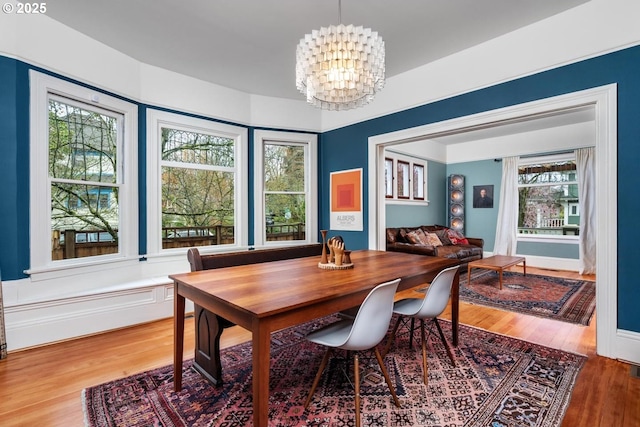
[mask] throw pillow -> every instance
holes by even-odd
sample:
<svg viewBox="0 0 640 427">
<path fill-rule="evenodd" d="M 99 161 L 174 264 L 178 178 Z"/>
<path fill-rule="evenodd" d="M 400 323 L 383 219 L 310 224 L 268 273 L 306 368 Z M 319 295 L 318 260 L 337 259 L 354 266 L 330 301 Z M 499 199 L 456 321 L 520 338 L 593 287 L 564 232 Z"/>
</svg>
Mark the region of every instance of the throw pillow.
<svg viewBox="0 0 640 427">
<path fill-rule="evenodd" d="M 469 244 L 468 240 L 461 233 L 457 231 L 452 229 L 448 229 L 447 231 L 447 235 L 449 239 L 453 245 L 464 244 Z"/>
<path fill-rule="evenodd" d="M 434 233 L 425 233 L 429 245 L 436 247 L 441 246 L 443 245 L 438 236 Z"/>
<path fill-rule="evenodd" d="M 438 237 L 442 244 L 443 245 L 450 245 L 452 244 L 448 237 L 447 228 L 443 228 L 435 231 L 435 233 Z"/>
<path fill-rule="evenodd" d="M 416 233 L 422 245 L 430 245 L 429 240 L 426 234 L 422 229 L 418 228 L 417 230 L 416 228 Z"/>
<path fill-rule="evenodd" d="M 419 237 L 417 232 L 415 231 L 411 231 L 406 234 L 406 238 L 410 243 L 415 244 L 422 244 Z"/>
<path fill-rule="evenodd" d="M 416 244 L 429 245 L 429 243 L 426 235 L 421 229 L 417 229 L 407 233 L 407 238 L 411 243 Z"/>
<path fill-rule="evenodd" d="M 397 236 L 397 230 L 393 228 L 387 228 L 386 231 L 386 237 L 387 243 L 388 243 L 392 244 L 396 242 Z"/>
</svg>

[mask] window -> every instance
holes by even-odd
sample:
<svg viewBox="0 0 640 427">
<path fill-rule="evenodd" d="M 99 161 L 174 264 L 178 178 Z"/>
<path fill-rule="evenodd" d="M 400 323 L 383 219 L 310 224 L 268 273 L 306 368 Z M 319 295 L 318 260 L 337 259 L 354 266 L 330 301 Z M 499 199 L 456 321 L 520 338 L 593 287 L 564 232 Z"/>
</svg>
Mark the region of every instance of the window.
<svg viewBox="0 0 640 427">
<path fill-rule="evenodd" d="M 407 162 L 398 160 L 396 163 L 397 165 L 397 198 L 402 199 L 410 199 L 410 172 L 409 174 L 410 164 Z"/>
<path fill-rule="evenodd" d="M 393 177 L 394 177 L 393 168 L 394 161 L 390 158 L 385 158 L 385 198 L 393 198 L 394 194 L 393 190 L 394 186 Z"/>
<path fill-rule="evenodd" d="M 247 164 L 245 159 L 246 129 L 172 113 L 150 110 L 148 114 L 148 193 L 149 197 L 148 238 L 148 254 L 177 252 L 181 254 L 189 247 L 235 247 L 246 244 L 246 188 Z"/>
<path fill-rule="evenodd" d="M 30 207 L 31 273 L 60 269 L 137 256 L 137 180 L 134 171 L 137 150 L 136 135 L 137 112 L 135 105 L 31 70 L 31 202 Z"/>
<path fill-rule="evenodd" d="M 274 245 L 295 242 L 318 242 L 317 219 L 317 135 L 267 131 L 256 131 L 254 139 L 255 143 L 256 184 L 255 201 L 255 245 Z"/>
<path fill-rule="evenodd" d="M 385 197 L 388 202 L 427 202 L 426 197 L 426 161 L 417 158 L 405 155 L 393 153 L 392 156 L 385 157 Z M 387 153 L 392 153 L 388 149 Z"/>
<path fill-rule="evenodd" d="M 518 222 L 518 234 L 523 235 L 549 236 L 560 235 L 577 235 L 579 226 L 578 203 L 578 188 L 576 164 L 574 153 L 570 154 L 521 159 L 518 174 L 519 203 Z"/>
<path fill-rule="evenodd" d="M 414 200 L 424 200 L 425 177 L 424 172 L 424 165 L 413 163 L 413 183 L 412 192 Z"/>
</svg>

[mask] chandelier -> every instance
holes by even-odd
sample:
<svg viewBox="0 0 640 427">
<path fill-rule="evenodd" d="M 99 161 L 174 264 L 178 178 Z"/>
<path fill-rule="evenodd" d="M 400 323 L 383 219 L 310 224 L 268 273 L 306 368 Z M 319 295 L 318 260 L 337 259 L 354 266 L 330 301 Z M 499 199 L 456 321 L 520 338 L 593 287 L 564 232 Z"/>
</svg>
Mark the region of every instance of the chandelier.
<svg viewBox="0 0 640 427">
<path fill-rule="evenodd" d="M 306 96 L 307 102 L 317 107 L 328 110 L 346 110 L 366 105 L 374 99 L 376 93 L 385 86 L 385 51 L 384 42 L 377 32 L 361 26 L 343 25 L 340 17 L 340 24 L 314 30 L 299 41 L 296 53 L 296 88 Z M 341 0 L 338 8 L 341 16 Z"/>
</svg>

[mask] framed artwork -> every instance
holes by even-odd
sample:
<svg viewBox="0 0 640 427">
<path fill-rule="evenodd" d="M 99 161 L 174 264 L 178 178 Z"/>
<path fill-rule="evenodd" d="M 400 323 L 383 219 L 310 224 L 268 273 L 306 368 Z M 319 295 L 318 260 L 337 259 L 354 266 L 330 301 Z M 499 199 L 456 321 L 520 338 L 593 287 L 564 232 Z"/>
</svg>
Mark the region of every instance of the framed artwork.
<svg viewBox="0 0 640 427">
<path fill-rule="evenodd" d="M 362 178 L 362 168 L 336 172 L 332 172 L 330 176 L 330 230 L 340 230 L 363 231 Z"/>
<path fill-rule="evenodd" d="M 493 208 L 494 189 L 494 185 L 482 185 L 478 186 L 473 186 L 473 208 Z"/>
</svg>

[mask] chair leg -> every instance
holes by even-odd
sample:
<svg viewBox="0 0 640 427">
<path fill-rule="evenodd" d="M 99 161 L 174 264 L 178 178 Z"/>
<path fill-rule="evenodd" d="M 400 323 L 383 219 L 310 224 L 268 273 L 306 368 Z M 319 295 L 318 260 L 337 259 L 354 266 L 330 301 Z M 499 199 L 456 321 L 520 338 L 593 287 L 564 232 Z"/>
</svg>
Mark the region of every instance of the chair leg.
<svg viewBox="0 0 640 427">
<path fill-rule="evenodd" d="M 384 357 L 388 353 L 394 340 L 401 321 L 403 316 L 399 316 L 390 334 L 382 354 Z"/>
<path fill-rule="evenodd" d="M 428 383 L 428 374 L 427 351 L 427 346 L 425 334 L 424 319 L 420 319 L 421 327 L 422 354 L 423 362 L 423 376 L 424 384 L 427 385 Z"/>
<path fill-rule="evenodd" d="M 360 427 L 361 423 L 360 416 L 360 383 L 359 360 L 358 355 L 356 352 L 354 355 L 354 375 L 355 397 L 355 410 L 356 414 L 355 415 L 356 427 Z"/>
<path fill-rule="evenodd" d="M 305 400 L 304 408 L 307 409 L 311 401 L 322 374 L 327 364 L 329 357 L 331 353 L 331 348 L 327 348 L 327 349 L 324 355 L 317 373 L 306 401 Z"/>
<path fill-rule="evenodd" d="M 393 398 L 395 403 L 397 407 L 402 407 L 398 399 L 390 379 L 388 372 L 385 367 L 382 356 L 376 346 L 374 349 L 375 355 L 385 379 Z"/>
<path fill-rule="evenodd" d="M 434 318 L 434 321 L 438 330 L 441 339 L 445 347 L 454 368 L 456 365 L 455 360 L 453 356 L 453 354 L 450 348 L 437 318 Z"/>
<path fill-rule="evenodd" d="M 415 327 L 415 318 L 412 317 L 411 320 L 411 324 L 409 334 L 409 349 L 412 349 L 413 341 L 413 334 Z"/>
</svg>

